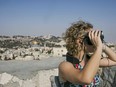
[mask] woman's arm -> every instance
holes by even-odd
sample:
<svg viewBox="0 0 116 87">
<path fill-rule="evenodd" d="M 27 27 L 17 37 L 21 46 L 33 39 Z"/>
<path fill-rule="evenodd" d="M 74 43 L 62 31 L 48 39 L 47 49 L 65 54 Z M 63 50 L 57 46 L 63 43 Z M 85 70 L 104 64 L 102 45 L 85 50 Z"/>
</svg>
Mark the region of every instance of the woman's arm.
<svg viewBox="0 0 116 87">
<path fill-rule="evenodd" d="M 100 60 L 100 67 L 104 67 L 115 66 L 116 64 L 116 62 L 111 60 L 112 59 L 104 58 Z"/>
<path fill-rule="evenodd" d="M 103 44 L 102 48 L 103 46 L 103 50 L 110 60 L 114 61 L 115 63 L 116 61 L 116 53 L 107 46 L 104 44 Z"/>
<path fill-rule="evenodd" d="M 116 53 L 114 52 L 112 51 L 114 50 L 112 50 L 107 46 L 104 44 L 103 45 L 103 49 L 104 53 L 109 57 L 104 58 L 100 60 L 100 67 L 105 67 L 112 66 L 116 65 Z"/>
</svg>

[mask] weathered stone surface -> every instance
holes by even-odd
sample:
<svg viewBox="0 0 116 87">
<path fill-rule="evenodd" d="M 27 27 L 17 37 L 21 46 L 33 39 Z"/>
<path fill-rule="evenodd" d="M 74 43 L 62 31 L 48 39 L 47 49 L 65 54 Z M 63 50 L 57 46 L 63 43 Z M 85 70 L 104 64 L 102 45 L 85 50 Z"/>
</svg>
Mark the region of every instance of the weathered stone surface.
<svg viewBox="0 0 116 87">
<path fill-rule="evenodd" d="M 113 84 L 112 86 L 115 87 L 116 85 L 116 70 L 115 73 Z"/>
<path fill-rule="evenodd" d="M 50 59 L 40 60 L 42 61 L 37 60 L 27 61 L 18 61 L 14 60 L 8 61 L 0 61 L 0 87 L 51 87 L 50 78 L 51 75 L 58 75 L 58 70 L 57 68 L 60 62 L 61 62 L 66 59 L 64 58 L 48 58 Z"/>
<path fill-rule="evenodd" d="M 20 87 L 19 83 L 17 82 L 9 82 L 2 87 Z"/>
<path fill-rule="evenodd" d="M 50 76 L 53 75 L 58 75 L 58 69 L 52 69 L 48 70 L 45 70 L 37 71 L 37 74 L 33 76 L 33 77 L 29 79 L 25 79 L 23 80 L 18 78 L 18 77 L 10 75 L 11 74 L 5 73 L 2 74 L 5 75 L 6 75 L 6 76 L 3 76 L 0 82 L 0 87 L 51 87 Z M 11 77 L 12 76 L 12 78 L 10 78 L 7 79 L 7 75 L 8 76 L 9 77 Z"/>
<path fill-rule="evenodd" d="M 9 82 L 12 78 L 13 76 L 9 74 L 5 73 L 2 73 L 1 76 L 0 80 L 0 84 L 5 84 Z"/>
<path fill-rule="evenodd" d="M 103 71 L 101 75 L 101 83 L 100 87 L 116 87 L 116 67 L 106 67 L 108 68 L 103 68 Z"/>
</svg>

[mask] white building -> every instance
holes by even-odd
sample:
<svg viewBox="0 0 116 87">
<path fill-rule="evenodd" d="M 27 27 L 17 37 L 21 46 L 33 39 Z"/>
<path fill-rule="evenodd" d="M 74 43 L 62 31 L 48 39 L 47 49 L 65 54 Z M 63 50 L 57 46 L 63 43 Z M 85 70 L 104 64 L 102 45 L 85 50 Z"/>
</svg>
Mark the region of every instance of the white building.
<svg viewBox="0 0 116 87">
<path fill-rule="evenodd" d="M 68 50 L 64 47 L 54 47 L 53 50 L 53 56 L 60 56 L 61 57 L 66 55 L 67 51 Z"/>
</svg>

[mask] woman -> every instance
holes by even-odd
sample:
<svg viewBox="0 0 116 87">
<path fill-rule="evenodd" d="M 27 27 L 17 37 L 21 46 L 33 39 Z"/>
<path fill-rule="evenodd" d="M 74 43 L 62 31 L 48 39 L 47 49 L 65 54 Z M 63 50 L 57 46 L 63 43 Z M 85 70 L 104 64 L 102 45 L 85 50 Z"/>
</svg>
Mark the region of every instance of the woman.
<svg viewBox="0 0 116 87">
<path fill-rule="evenodd" d="M 103 37 L 101 33 L 102 32 L 98 30 L 94 30 L 92 24 L 83 21 L 79 21 L 73 24 L 72 25 L 72 26 L 67 29 L 65 34 L 64 35 L 64 39 L 66 42 L 66 46 L 68 53 L 67 51 L 66 57 L 67 61 L 63 61 L 59 66 L 59 77 L 61 84 L 62 87 L 95 87 L 99 86 L 99 78 L 98 71 L 99 67 L 104 67 L 116 65 L 116 54 L 107 46 L 103 43 Z M 106 58 L 104 58 L 101 56 L 102 54 L 103 51 L 108 57 Z M 89 39 L 87 39 L 88 37 Z M 89 41 L 87 40 L 91 40 Z M 91 45 L 90 43 L 91 42 Z"/>
</svg>

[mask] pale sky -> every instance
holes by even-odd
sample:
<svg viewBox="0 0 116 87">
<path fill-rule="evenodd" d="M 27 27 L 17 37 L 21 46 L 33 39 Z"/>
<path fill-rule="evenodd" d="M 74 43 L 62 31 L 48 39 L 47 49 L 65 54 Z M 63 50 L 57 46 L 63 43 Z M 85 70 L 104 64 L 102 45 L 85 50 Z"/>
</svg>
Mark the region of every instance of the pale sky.
<svg viewBox="0 0 116 87">
<path fill-rule="evenodd" d="M 78 21 L 80 19 L 87 21 L 94 25 L 95 28 L 103 31 L 105 38 L 106 41 L 109 42 L 116 42 L 116 0 L 0 0 L 0 35 L 22 35 L 37 36 L 46 35 L 50 34 L 56 36 L 61 36 L 64 31 L 74 22 Z"/>
</svg>

